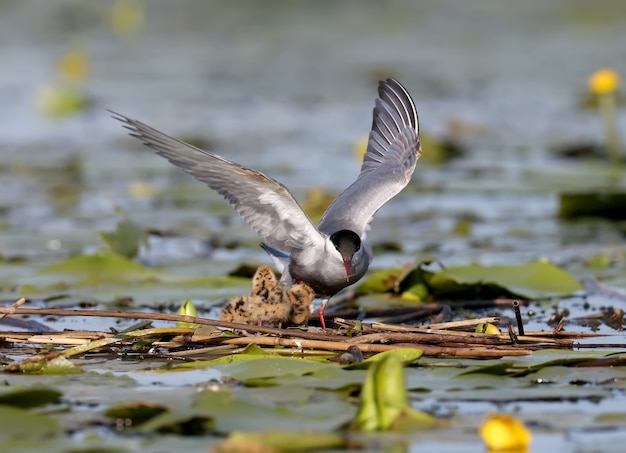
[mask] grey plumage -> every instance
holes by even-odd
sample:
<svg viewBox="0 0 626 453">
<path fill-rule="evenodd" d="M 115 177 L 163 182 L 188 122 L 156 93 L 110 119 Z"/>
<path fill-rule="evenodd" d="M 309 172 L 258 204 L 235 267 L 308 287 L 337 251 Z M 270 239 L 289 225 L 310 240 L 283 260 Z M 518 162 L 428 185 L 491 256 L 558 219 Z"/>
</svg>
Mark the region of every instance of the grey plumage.
<svg viewBox="0 0 626 453">
<path fill-rule="evenodd" d="M 318 296 L 329 297 L 345 287 L 359 280 L 366 273 L 372 258 L 371 249 L 364 241 L 369 224 L 375 212 L 408 184 L 421 153 L 419 138 L 418 117 L 414 103 L 405 88 L 392 77 L 379 84 L 368 145 L 359 176 L 329 207 L 316 228 L 285 186 L 261 173 L 195 147 L 165 134 L 141 122 L 117 113 L 111 112 L 138 139 L 174 164 L 221 194 L 269 246 L 264 247 L 281 269 L 283 282 L 301 281 L 311 286 Z"/>
</svg>

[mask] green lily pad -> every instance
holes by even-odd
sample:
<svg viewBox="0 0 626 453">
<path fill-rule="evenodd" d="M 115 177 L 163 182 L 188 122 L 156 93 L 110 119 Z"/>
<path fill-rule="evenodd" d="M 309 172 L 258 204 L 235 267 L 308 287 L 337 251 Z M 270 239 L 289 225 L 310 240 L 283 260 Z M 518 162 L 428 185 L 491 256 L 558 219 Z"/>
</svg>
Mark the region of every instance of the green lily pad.
<svg viewBox="0 0 626 453">
<path fill-rule="evenodd" d="M 600 217 L 617 220 L 626 219 L 626 192 L 622 191 L 613 191 L 605 189 L 605 190 L 582 192 L 569 192 L 560 194 L 560 204 L 559 215 L 564 218 L 569 219 L 583 217 Z"/>
<path fill-rule="evenodd" d="M 75 284 L 87 286 L 106 283 L 133 282 L 156 279 L 162 276 L 162 273 L 154 269 L 150 269 L 127 258 L 110 251 L 102 251 L 91 255 L 83 255 L 72 257 L 59 263 L 49 266 L 43 270 L 44 273 L 53 274 L 62 274 L 72 280 Z"/>
<path fill-rule="evenodd" d="M 300 375 L 288 374 L 280 376 L 267 378 L 261 381 L 253 380 L 244 380 L 245 385 L 256 385 L 260 383 L 267 385 L 273 385 L 286 386 L 297 385 L 303 388 L 310 388 L 330 390 L 338 390 L 350 388 L 359 388 L 365 378 L 366 374 L 366 370 L 349 370 L 333 366 L 327 366 L 325 367 L 304 375 Z"/>
<path fill-rule="evenodd" d="M 239 380 L 268 378 L 286 375 L 300 376 L 328 366 L 327 361 L 322 359 L 309 359 L 277 356 L 267 352 L 255 345 L 251 344 L 240 354 L 226 356 L 211 360 L 185 363 L 176 366 L 175 368 L 200 368 L 209 367 L 217 370 L 225 375 Z"/>
<path fill-rule="evenodd" d="M 157 416 L 169 410 L 167 406 L 158 403 L 139 401 L 135 401 L 133 402 L 126 402 L 109 407 L 104 414 L 108 417 L 116 419 L 128 419 L 132 421 L 133 426 L 140 425 Z"/>
<path fill-rule="evenodd" d="M 358 287 L 361 292 L 394 292 L 401 295 L 404 300 L 422 301 L 427 299 L 429 294 L 437 298 L 460 299 L 494 298 L 502 296 L 526 298 L 535 298 L 571 295 L 583 289 L 581 283 L 564 271 L 546 260 L 539 260 L 527 264 L 517 265 L 483 266 L 475 264 L 464 266 L 451 267 L 435 272 L 424 269 L 419 263 L 412 270 L 390 269 L 375 273 Z"/>
<path fill-rule="evenodd" d="M 192 408 L 180 406 L 175 406 L 157 415 L 136 427 L 136 431 L 143 433 L 151 433 L 155 432 L 176 434 L 183 435 L 198 435 L 205 434 L 212 431 L 214 422 L 213 418 L 202 413 Z"/>
<path fill-rule="evenodd" d="M 455 292 L 455 282 L 460 289 L 467 285 L 473 285 L 477 287 L 484 285 L 492 285 L 502 289 L 504 294 L 509 293 L 520 297 L 532 299 L 537 298 L 571 295 L 583 289 L 582 285 L 576 279 L 547 260 L 539 260 L 528 264 L 518 265 L 488 266 L 473 265 L 448 268 L 434 275 L 429 283 L 436 293 Z"/>
<path fill-rule="evenodd" d="M 337 429 L 348 421 L 354 413 L 354 406 L 346 402 L 337 402 L 335 397 L 328 396 L 325 400 L 292 405 L 280 404 L 273 405 L 269 402 L 259 403 L 249 401 L 238 397 L 235 393 L 228 391 L 204 391 L 198 394 L 194 409 L 208 415 L 215 417 L 215 430 L 224 433 L 235 431 L 256 431 L 273 430 L 279 427 L 285 431 L 318 430 L 325 431 Z"/>
<path fill-rule="evenodd" d="M 44 387 L 36 386 L 29 387 L 13 386 L 4 386 L 0 388 L 0 405 L 16 406 L 17 407 L 26 408 L 42 406 L 58 401 L 62 394 L 62 393 L 56 390 Z"/>
<path fill-rule="evenodd" d="M 129 258 L 133 258 L 137 256 L 141 246 L 148 247 L 148 235 L 144 228 L 128 220 L 122 220 L 117 225 L 115 231 L 111 232 L 100 232 L 99 235 L 101 239 L 111 251 L 121 256 Z"/>
<path fill-rule="evenodd" d="M 396 358 L 401 363 L 407 365 L 415 362 L 423 355 L 423 351 L 415 348 L 399 348 L 397 349 L 391 350 L 376 354 L 363 361 L 363 362 L 351 364 L 344 367 L 346 369 L 366 369 L 375 363 L 382 360 L 386 360 L 387 357 L 392 356 Z"/>
<path fill-rule="evenodd" d="M 248 356 L 241 357 L 236 356 L 240 360 L 235 360 L 230 363 L 207 361 L 197 362 L 190 364 L 181 364 L 177 368 L 189 368 L 192 364 L 194 368 L 201 367 L 210 367 L 217 370 L 223 374 L 232 378 L 240 380 L 255 378 L 261 378 L 274 377 L 286 375 L 293 375 L 300 376 L 328 366 L 327 363 L 296 358 L 280 357 L 270 357 Z"/>
<path fill-rule="evenodd" d="M 47 439 L 60 436 L 63 432 L 59 425 L 50 417 L 34 413 L 21 408 L 0 405 L 0 420 L 3 420 L 0 424 L 0 450 L 5 451 L 11 451 L 3 449 L 3 445 L 11 441 L 30 441 Z"/>
</svg>

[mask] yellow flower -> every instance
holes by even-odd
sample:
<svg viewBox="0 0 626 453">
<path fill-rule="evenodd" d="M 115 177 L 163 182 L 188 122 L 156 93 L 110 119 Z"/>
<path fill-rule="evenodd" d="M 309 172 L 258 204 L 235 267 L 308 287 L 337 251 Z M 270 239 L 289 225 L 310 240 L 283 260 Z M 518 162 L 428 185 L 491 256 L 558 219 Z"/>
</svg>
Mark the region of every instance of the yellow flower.
<svg viewBox="0 0 626 453">
<path fill-rule="evenodd" d="M 617 72 L 609 68 L 602 68 L 590 76 L 588 83 L 589 88 L 593 93 L 600 94 L 604 94 L 616 91 L 619 86 L 619 76 Z"/>
<path fill-rule="evenodd" d="M 89 72 L 89 55 L 81 49 L 77 47 L 68 51 L 60 57 L 57 64 L 58 66 L 58 72 L 64 81 L 72 83 L 79 83 L 83 82 L 87 79 Z"/>
<path fill-rule="evenodd" d="M 110 22 L 110 26 L 114 33 L 121 36 L 130 35 L 139 31 L 143 25 L 145 17 L 145 8 L 143 2 L 139 0 L 117 0 L 114 5 L 111 11 Z"/>
<path fill-rule="evenodd" d="M 532 440 L 531 432 L 526 428 L 522 422 L 507 414 L 489 414 L 480 428 L 480 435 L 490 451 L 495 451 L 499 452 L 506 451 L 525 451 L 529 446 Z"/>
<path fill-rule="evenodd" d="M 497 326 L 494 325 L 490 323 L 481 323 L 476 326 L 475 331 L 476 333 L 493 334 L 499 334 L 501 333 Z"/>
</svg>

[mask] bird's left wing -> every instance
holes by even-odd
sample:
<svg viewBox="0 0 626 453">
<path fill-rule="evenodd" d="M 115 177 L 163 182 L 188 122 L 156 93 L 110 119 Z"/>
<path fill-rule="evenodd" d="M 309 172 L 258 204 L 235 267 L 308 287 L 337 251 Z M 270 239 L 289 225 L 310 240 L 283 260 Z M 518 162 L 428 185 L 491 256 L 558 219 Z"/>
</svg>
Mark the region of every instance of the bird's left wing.
<svg viewBox="0 0 626 453">
<path fill-rule="evenodd" d="M 337 197 L 325 213 L 317 226 L 320 231 L 330 234 L 342 229 L 348 229 L 362 236 L 376 211 L 406 186 L 410 180 L 421 152 L 417 111 L 413 101 L 406 89 L 395 79 L 390 78 L 380 83 L 373 113 L 373 122 L 366 151 L 360 173 L 356 181 Z"/>
</svg>

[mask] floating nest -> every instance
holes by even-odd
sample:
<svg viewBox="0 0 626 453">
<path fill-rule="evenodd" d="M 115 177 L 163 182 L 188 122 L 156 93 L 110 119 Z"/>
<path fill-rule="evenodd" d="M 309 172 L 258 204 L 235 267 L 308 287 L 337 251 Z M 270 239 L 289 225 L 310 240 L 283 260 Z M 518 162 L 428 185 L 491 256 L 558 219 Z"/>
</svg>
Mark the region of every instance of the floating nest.
<svg viewBox="0 0 626 453">
<path fill-rule="evenodd" d="M 68 316 L 135 319 L 146 320 L 128 331 L 0 332 L 0 336 L 5 348 L 21 354 L 33 354 L 21 362 L 8 364 L 4 371 L 24 371 L 36 368 L 59 356 L 70 357 L 108 354 L 114 357 L 135 357 L 183 361 L 205 360 L 225 355 L 236 354 L 253 344 L 280 355 L 299 356 L 324 356 L 337 361 L 358 361 L 365 355 L 406 347 L 421 349 L 426 356 L 496 358 L 528 355 L 535 351 L 545 349 L 575 349 L 581 347 L 608 347 L 612 345 L 599 345 L 579 344 L 577 340 L 602 335 L 587 333 L 563 332 L 559 323 L 552 331 L 524 332 L 521 323 L 515 327 L 509 324 L 504 332 L 494 334 L 482 333 L 478 325 L 498 325 L 501 319 L 493 317 L 415 325 L 357 321 L 336 317 L 329 319 L 334 328 L 324 330 L 317 327 L 298 327 L 284 328 L 238 323 L 173 314 L 95 310 L 35 309 L 21 308 L 22 299 L 12 306 L 0 309 L 0 317 L 12 314 L 63 317 Z M 358 313 L 367 316 L 393 315 L 408 318 L 432 317 L 445 312 L 445 306 L 433 304 L 412 308 L 399 308 Z M 152 328 L 150 323 L 155 320 L 188 323 L 190 327 Z"/>
</svg>

